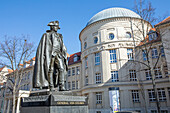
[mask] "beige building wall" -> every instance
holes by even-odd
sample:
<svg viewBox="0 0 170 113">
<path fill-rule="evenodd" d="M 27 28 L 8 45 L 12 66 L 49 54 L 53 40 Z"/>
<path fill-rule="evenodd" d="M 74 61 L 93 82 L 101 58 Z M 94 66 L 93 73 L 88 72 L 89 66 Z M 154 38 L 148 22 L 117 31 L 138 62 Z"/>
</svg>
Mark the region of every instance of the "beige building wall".
<svg viewBox="0 0 170 113">
<path fill-rule="evenodd" d="M 70 76 L 67 76 L 67 85 L 67 89 L 77 91 L 81 88 L 80 87 L 81 81 L 80 83 L 81 79 L 80 77 L 81 69 L 81 63 L 80 62 L 75 64 L 69 65 L 68 70 L 70 70 Z M 75 70 L 74 74 L 75 73 L 73 76 L 73 69 Z M 73 81 L 74 83 L 75 86 L 73 88 Z M 79 70 L 77 73 L 77 68 L 79 68 Z M 70 87 L 68 87 L 69 83 L 70 85 Z"/>
<path fill-rule="evenodd" d="M 32 88 L 32 82 L 33 72 L 35 60 L 32 59 L 28 62 L 26 62 L 19 68 L 23 68 L 23 70 L 21 69 L 19 72 L 20 76 L 21 74 L 21 79 L 18 80 L 19 90 L 20 91 L 16 92 L 16 98 L 17 102 L 16 107 L 16 113 L 20 113 L 20 108 L 21 98 L 24 97 L 28 97 L 30 93 L 30 91 L 34 90 L 36 90 Z M 7 80 L 5 92 L 5 96 L 3 106 L 3 110 L 2 108 L 3 113 L 8 113 L 12 112 L 12 100 L 13 102 L 12 92 L 6 87 L 12 87 L 12 85 L 10 81 L 8 79 L 13 79 L 13 78 L 12 74 L 8 74 L 7 77 Z"/>
<path fill-rule="evenodd" d="M 109 88 L 112 87 L 119 87 L 120 92 L 124 92 L 125 91 L 120 88 L 123 88 L 122 85 L 127 85 L 125 84 L 127 83 L 117 82 L 112 82 L 111 77 L 111 71 L 119 71 L 120 68 L 128 61 L 127 50 L 128 49 L 133 49 L 134 47 L 134 43 L 136 46 L 139 42 L 139 38 L 141 40 L 143 39 L 140 33 L 134 35 L 134 40 L 131 36 L 131 38 L 127 38 L 126 35 L 127 32 L 132 33 L 132 27 L 134 31 L 137 31 L 137 28 L 135 26 L 131 27 L 131 25 L 138 24 L 139 24 L 140 19 L 132 18 L 125 18 L 121 17 L 123 18 L 115 18 L 102 20 L 98 22 L 92 24 L 84 28 L 81 32 L 79 37 L 81 42 L 82 54 L 81 53 L 82 68 L 81 73 L 82 71 L 82 80 L 81 89 L 82 95 L 84 95 L 88 96 L 89 100 L 89 112 L 92 113 L 100 112 L 103 113 L 110 113 L 111 109 L 110 107 L 109 92 Z M 109 50 L 113 49 L 117 50 L 116 51 L 116 58 L 117 62 L 113 63 L 110 63 L 110 55 Z M 95 65 L 95 53 L 100 53 L 100 65 Z M 100 103 L 96 103 L 96 93 L 101 93 L 102 97 L 102 102 Z M 96 74 L 100 74 L 101 76 L 101 83 L 96 83 Z M 109 33 L 113 33 L 115 36 L 113 40 L 109 39 Z M 145 31 L 147 27 L 151 28 L 151 25 L 146 22 L 144 23 Z M 98 36 L 98 41 L 95 45 L 94 43 L 94 38 Z M 88 66 L 87 68 L 85 67 L 86 63 L 86 58 L 88 58 Z M 130 98 L 127 94 L 125 97 L 123 96 L 126 100 Z M 85 82 L 88 77 L 88 84 L 87 86 Z M 85 43 L 87 43 L 87 47 L 85 49 Z M 129 104 L 130 100 L 125 104 Z M 124 93 L 120 93 L 120 94 L 125 95 Z M 122 105 L 124 101 L 125 100 L 121 100 L 119 101 L 123 101 Z M 135 24 L 131 24 L 131 20 L 133 23 Z M 127 84 L 130 84 L 129 81 Z"/>
</svg>

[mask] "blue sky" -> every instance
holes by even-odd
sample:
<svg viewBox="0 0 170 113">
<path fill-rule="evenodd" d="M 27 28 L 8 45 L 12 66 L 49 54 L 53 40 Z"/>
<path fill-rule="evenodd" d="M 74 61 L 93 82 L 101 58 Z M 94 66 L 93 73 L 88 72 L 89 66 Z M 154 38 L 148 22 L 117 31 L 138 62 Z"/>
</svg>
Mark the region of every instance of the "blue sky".
<svg viewBox="0 0 170 113">
<path fill-rule="evenodd" d="M 1 0 L 0 3 L 0 38 L 3 39 L 5 34 L 6 35 L 10 37 L 15 36 L 21 37 L 19 36 L 24 35 L 28 35 L 30 39 L 31 42 L 34 42 L 35 46 L 36 47 L 37 47 L 43 33 L 44 33 L 50 28 L 46 25 L 51 21 L 57 20 L 60 22 L 60 26 L 61 28 L 58 32 L 63 34 L 64 40 L 64 42 L 68 50 L 68 54 L 72 54 L 76 52 L 79 52 L 81 49 L 79 38 L 79 34 L 81 31 L 86 25 L 90 18 L 100 11 L 101 11 L 108 8 L 115 7 L 120 7 L 127 8 L 131 10 L 133 10 L 134 1 L 132 0 Z M 170 0 L 151 0 L 152 4 L 156 9 L 156 15 L 163 15 L 166 13 L 170 14 L 170 7 L 169 9 Z"/>
</svg>

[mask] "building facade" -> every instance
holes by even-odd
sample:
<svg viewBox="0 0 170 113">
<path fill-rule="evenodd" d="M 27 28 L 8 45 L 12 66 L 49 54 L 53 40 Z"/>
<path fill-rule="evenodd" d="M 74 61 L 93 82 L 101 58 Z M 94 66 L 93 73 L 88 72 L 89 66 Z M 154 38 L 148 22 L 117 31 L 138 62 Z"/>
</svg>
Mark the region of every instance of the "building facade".
<svg viewBox="0 0 170 113">
<path fill-rule="evenodd" d="M 91 18 L 85 27 L 80 33 L 79 37 L 81 44 L 81 51 L 70 55 L 68 55 L 68 74 L 66 78 L 66 88 L 80 95 L 88 97 L 88 101 L 89 113 L 111 113 L 115 111 L 134 111 L 144 113 L 156 113 L 156 106 L 155 97 L 153 89 L 153 81 L 158 94 L 159 105 L 162 113 L 166 113 L 170 112 L 170 84 L 169 79 L 170 65 L 169 48 L 170 36 L 169 32 L 170 26 L 170 17 L 156 25 L 154 29 L 150 23 L 142 19 L 139 15 L 132 11 L 124 8 L 109 8 L 98 13 Z M 29 61 L 25 62 L 21 66 L 22 70 L 22 78 L 17 98 L 17 107 L 16 112 L 19 113 L 20 101 L 21 97 L 29 96 L 30 91 L 38 90 L 32 88 L 32 79 L 35 57 Z M 11 94 L 6 89 L 4 105 L 4 113 L 9 113 L 11 109 L 9 107 L 12 100 Z M 12 77 L 9 73 L 8 78 Z M 150 68 L 152 68 L 152 72 L 150 72 Z M 149 65 L 149 69 L 147 65 Z M 7 85 L 11 83 L 7 83 Z"/>
<path fill-rule="evenodd" d="M 143 21 L 144 31 L 147 31 L 147 27 L 151 29 L 151 25 L 148 22 L 141 19 L 139 15 L 127 9 L 121 8 L 111 8 L 102 11 L 93 16 L 90 20 L 85 28 L 81 31 L 80 35 L 81 47 L 82 75 L 81 75 L 83 79 L 81 89 L 82 95 L 87 95 L 89 99 L 89 113 L 109 113 L 112 111 L 117 111 L 122 110 L 121 105 L 123 101 L 121 102 L 120 96 L 121 92 L 126 84 L 126 82 L 122 82 L 120 78 L 118 73 L 121 67 L 129 60 L 133 60 L 133 56 L 134 46 L 138 44 L 143 38 L 141 33 L 136 31 L 142 30 L 142 26 L 140 22 Z M 130 104 L 127 101 L 126 104 Z M 124 99 L 127 100 L 124 96 Z"/>
<path fill-rule="evenodd" d="M 76 91 L 80 94 L 88 97 L 89 105 L 89 113 L 110 113 L 114 111 L 134 111 L 144 113 L 156 113 L 157 107 L 153 89 L 152 77 L 151 76 L 148 68 L 144 63 L 148 65 L 146 61 L 150 61 L 149 66 L 153 68 L 153 77 L 155 84 L 155 89 L 157 90 L 158 96 L 159 105 L 162 113 L 167 113 L 170 111 L 169 106 L 170 99 L 169 84 L 170 86 L 168 70 L 169 72 L 169 57 L 167 57 L 169 54 L 169 31 L 168 27 L 169 23 L 166 23 L 166 27 L 162 22 L 161 24 L 165 26 L 160 26 L 155 29 L 146 21 L 142 19 L 136 14 L 126 9 L 118 8 L 113 8 L 104 10 L 93 16 L 86 26 L 81 32 L 79 37 L 81 42 L 81 84 L 80 89 Z M 146 48 L 148 57 L 144 54 Z M 164 42 L 161 40 L 166 40 Z"/>
</svg>

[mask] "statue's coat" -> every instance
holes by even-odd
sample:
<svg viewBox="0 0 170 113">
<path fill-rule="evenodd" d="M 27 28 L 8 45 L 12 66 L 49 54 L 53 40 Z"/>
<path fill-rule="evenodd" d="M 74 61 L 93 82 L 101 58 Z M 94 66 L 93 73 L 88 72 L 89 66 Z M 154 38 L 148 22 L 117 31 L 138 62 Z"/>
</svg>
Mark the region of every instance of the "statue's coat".
<svg viewBox="0 0 170 113">
<path fill-rule="evenodd" d="M 47 87 L 49 86 L 48 77 L 47 77 L 48 75 L 49 67 L 52 56 L 53 42 L 54 38 L 57 38 L 54 36 L 52 36 L 56 33 L 54 32 L 48 32 L 44 34 L 43 35 L 40 42 L 38 47 L 37 49 L 35 63 L 34 67 L 33 82 L 33 86 L 34 88 Z M 67 70 L 68 66 L 67 68 L 67 59 L 66 48 L 63 43 L 64 42 L 60 43 L 64 45 L 61 46 L 63 46 L 63 50 L 61 51 L 63 58 L 66 70 Z M 59 34 L 59 38 L 60 36 L 62 41 L 63 41 L 62 36 L 63 35 Z M 54 85 L 57 86 L 57 82 L 56 81 Z"/>
</svg>

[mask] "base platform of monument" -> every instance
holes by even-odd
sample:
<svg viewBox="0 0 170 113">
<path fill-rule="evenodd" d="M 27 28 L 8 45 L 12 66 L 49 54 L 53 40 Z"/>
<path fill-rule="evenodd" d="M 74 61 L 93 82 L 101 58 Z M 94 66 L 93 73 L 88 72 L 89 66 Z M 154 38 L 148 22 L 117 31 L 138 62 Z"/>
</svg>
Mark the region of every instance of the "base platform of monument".
<svg viewBox="0 0 170 113">
<path fill-rule="evenodd" d="M 30 97 L 26 97 L 22 98 L 21 105 L 21 113 L 88 113 L 87 98 L 88 97 L 82 96 L 78 96 L 70 91 L 53 92 L 49 91 L 40 91 L 36 92 L 32 92 L 30 95 Z"/>
</svg>

